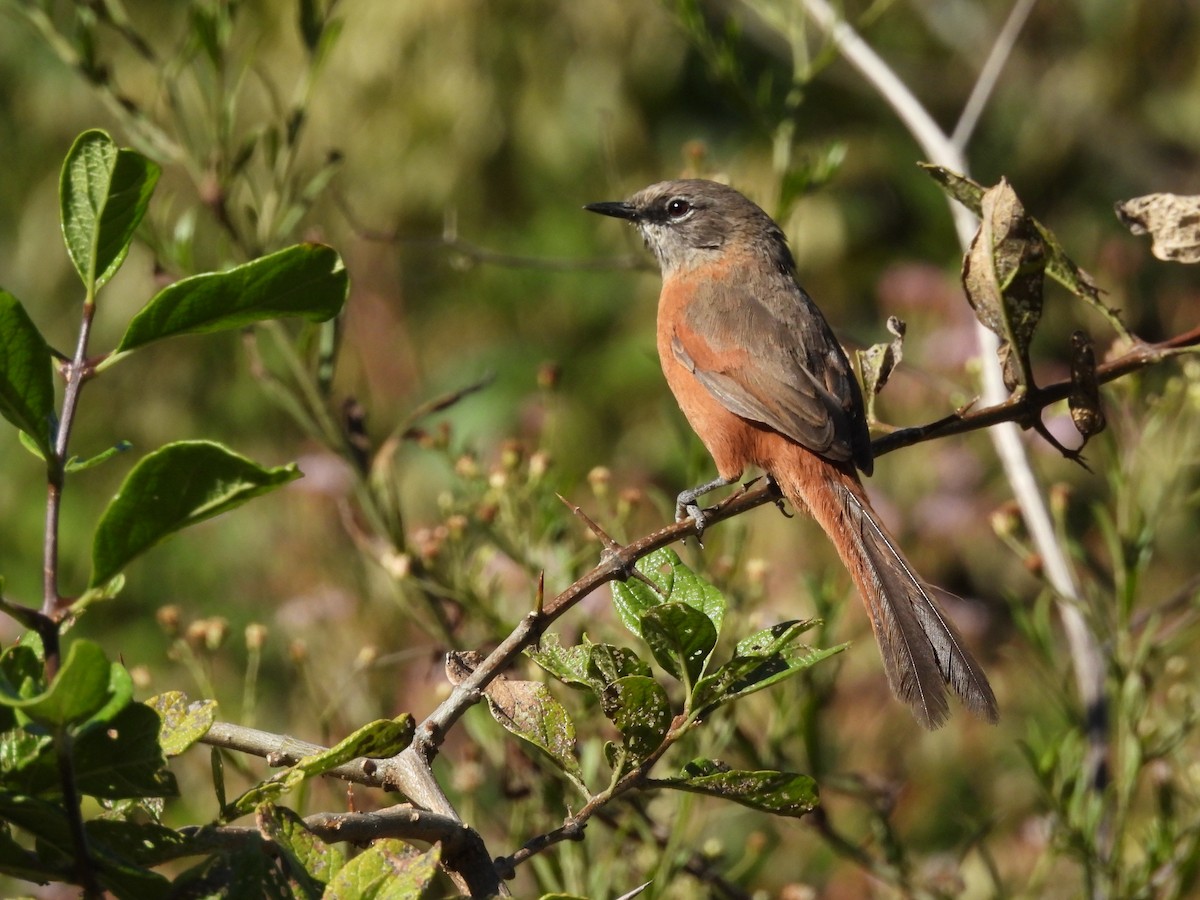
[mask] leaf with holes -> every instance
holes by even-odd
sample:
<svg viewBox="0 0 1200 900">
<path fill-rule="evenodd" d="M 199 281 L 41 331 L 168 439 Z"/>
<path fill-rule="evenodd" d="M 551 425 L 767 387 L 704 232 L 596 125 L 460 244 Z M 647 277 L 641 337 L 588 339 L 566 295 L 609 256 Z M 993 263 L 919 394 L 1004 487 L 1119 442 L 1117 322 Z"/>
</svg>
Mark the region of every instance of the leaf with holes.
<svg viewBox="0 0 1200 900">
<path fill-rule="evenodd" d="M 657 780 L 652 782 L 657 786 L 704 794 L 730 800 L 759 811 L 790 817 L 800 817 L 812 811 L 819 803 L 817 785 L 810 776 L 771 770 L 736 770 L 712 760 L 699 759 L 686 764 L 680 778 Z"/>
<path fill-rule="evenodd" d="M 660 747 L 672 721 L 672 715 L 666 691 L 653 678 L 637 675 L 619 678 L 604 690 L 601 696 L 604 713 L 620 731 L 626 752 L 624 760 L 626 767 L 637 764 Z"/>
<path fill-rule="evenodd" d="M 711 620 L 702 612 L 686 604 L 672 601 L 651 609 L 642 616 L 641 623 L 642 636 L 658 663 L 676 679 L 692 684 L 701 676 L 716 644 L 717 632 Z"/>
</svg>

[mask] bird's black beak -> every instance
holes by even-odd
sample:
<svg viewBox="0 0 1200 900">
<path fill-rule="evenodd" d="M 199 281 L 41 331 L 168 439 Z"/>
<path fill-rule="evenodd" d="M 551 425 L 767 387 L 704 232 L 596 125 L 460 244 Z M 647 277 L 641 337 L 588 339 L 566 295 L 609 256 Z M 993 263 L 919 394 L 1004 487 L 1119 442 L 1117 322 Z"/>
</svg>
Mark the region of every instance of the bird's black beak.
<svg viewBox="0 0 1200 900">
<path fill-rule="evenodd" d="M 632 222 L 637 220 L 639 216 L 637 209 L 628 202 L 622 201 L 618 202 L 603 202 L 587 204 L 582 208 L 586 210 L 608 216 L 627 220 Z"/>
</svg>

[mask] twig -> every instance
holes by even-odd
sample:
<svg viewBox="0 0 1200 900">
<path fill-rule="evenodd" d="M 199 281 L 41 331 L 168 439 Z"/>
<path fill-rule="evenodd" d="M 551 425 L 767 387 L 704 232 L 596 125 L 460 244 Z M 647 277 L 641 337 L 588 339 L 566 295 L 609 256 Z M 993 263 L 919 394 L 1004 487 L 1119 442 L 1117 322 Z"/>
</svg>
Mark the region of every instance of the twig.
<svg viewBox="0 0 1200 900">
<path fill-rule="evenodd" d="M 464 824 L 435 781 L 428 766 L 415 764 L 411 749 L 389 759 L 358 759 L 329 770 L 326 774 L 348 781 L 373 787 L 397 789 L 421 808 L 407 808 L 408 814 L 397 811 L 385 821 L 362 818 L 363 814 L 330 816 L 327 821 L 345 830 L 332 837 L 320 836 L 327 840 L 359 840 L 349 834 L 369 833 L 372 826 L 398 828 L 406 822 L 414 839 L 442 841 L 445 852 L 442 863 L 458 888 L 472 896 L 508 895 L 507 889 L 498 878 L 484 842 L 477 832 Z M 263 757 L 273 766 L 291 765 L 303 758 L 326 750 L 322 746 L 250 728 L 218 722 L 213 724 L 201 741 L 210 745 Z M 385 836 L 382 832 L 363 839 Z"/>
<path fill-rule="evenodd" d="M 988 102 L 1029 15 L 1038 0 L 1017 0 L 997 37 L 966 102 L 950 138 L 952 144 L 961 151 L 965 151 L 980 117 Z"/>
</svg>

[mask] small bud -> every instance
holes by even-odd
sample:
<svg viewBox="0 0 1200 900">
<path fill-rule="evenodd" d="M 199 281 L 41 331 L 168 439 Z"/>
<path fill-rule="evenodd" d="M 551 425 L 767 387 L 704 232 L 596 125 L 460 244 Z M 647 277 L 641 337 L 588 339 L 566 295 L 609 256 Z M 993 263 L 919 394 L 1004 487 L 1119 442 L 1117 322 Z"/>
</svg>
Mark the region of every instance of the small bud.
<svg viewBox="0 0 1200 900">
<path fill-rule="evenodd" d="M 532 482 L 540 480 L 547 472 L 551 464 L 551 458 L 549 454 L 544 451 L 537 451 L 529 457 L 528 469 L 529 479 Z"/>
<path fill-rule="evenodd" d="M 403 580 L 411 574 L 412 566 L 412 561 L 409 554 L 389 552 L 381 557 L 381 563 L 390 576 L 396 580 Z"/>
<path fill-rule="evenodd" d="M 160 627 L 167 636 L 172 638 L 178 636 L 180 629 L 181 611 L 179 606 L 172 604 L 160 607 L 156 612 L 155 618 Z"/>
<path fill-rule="evenodd" d="M 379 654 L 379 650 L 377 646 L 369 644 L 362 647 L 357 655 L 355 663 L 355 668 L 360 669 L 365 669 L 373 665 Z"/>
<path fill-rule="evenodd" d="M 601 466 L 596 466 L 587 475 L 587 479 L 594 493 L 598 497 L 606 496 L 611 480 L 611 472 L 607 467 Z"/>
<path fill-rule="evenodd" d="M 1068 485 L 1064 483 L 1057 483 L 1052 485 L 1049 491 L 1049 502 L 1052 513 L 1056 518 L 1060 518 L 1064 516 L 1068 510 L 1072 493 L 1072 488 Z"/>
<path fill-rule="evenodd" d="M 994 533 L 1001 538 L 1010 538 L 1016 535 L 1020 519 L 1019 510 L 1015 502 L 1009 501 L 994 510 L 990 516 L 990 523 Z"/>
<path fill-rule="evenodd" d="M 761 587 L 770 568 L 769 563 L 764 559 L 759 557 L 755 557 L 748 560 L 745 565 L 745 573 L 748 583 L 755 587 Z"/>
<path fill-rule="evenodd" d="M 479 468 L 477 459 L 472 454 L 464 454 L 457 459 L 454 467 L 456 475 L 464 479 L 471 480 L 479 477 Z"/>
<path fill-rule="evenodd" d="M 184 638 L 189 645 L 197 649 L 203 647 L 206 638 L 207 624 L 206 620 L 197 620 L 188 624 L 183 634 Z"/>
<path fill-rule="evenodd" d="M 514 440 L 508 440 L 504 444 L 501 450 L 500 459 L 500 463 L 503 469 L 507 472 L 514 472 L 519 466 L 524 456 L 523 449 L 518 441 Z"/>
<path fill-rule="evenodd" d="M 247 649 L 253 652 L 261 650 L 265 644 L 269 633 L 267 626 L 260 623 L 252 623 L 246 626 L 244 634 Z"/>
<path fill-rule="evenodd" d="M 151 687 L 152 681 L 151 671 L 145 665 L 138 665 L 129 669 L 129 674 L 135 687 L 141 690 L 145 690 Z"/>
<path fill-rule="evenodd" d="M 215 652 L 221 648 L 229 634 L 229 621 L 223 617 L 213 617 L 205 620 L 204 646 L 210 652 Z"/>
<path fill-rule="evenodd" d="M 501 469 L 495 469 L 490 474 L 488 480 L 489 487 L 495 490 L 500 491 L 504 489 L 508 482 L 508 473 Z"/>
<path fill-rule="evenodd" d="M 449 539 L 457 541 L 461 540 L 466 531 L 469 523 L 467 517 L 461 514 L 453 514 L 446 519 L 445 527 L 446 535 Z"/>
</svg>

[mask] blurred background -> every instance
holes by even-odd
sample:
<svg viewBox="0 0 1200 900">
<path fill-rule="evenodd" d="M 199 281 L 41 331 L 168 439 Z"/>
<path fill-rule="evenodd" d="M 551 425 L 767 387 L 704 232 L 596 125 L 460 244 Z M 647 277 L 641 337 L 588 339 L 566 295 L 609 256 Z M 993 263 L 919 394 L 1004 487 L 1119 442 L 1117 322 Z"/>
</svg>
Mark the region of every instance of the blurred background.
<svg viewBox="0 0 1200 900">
<path fill-rule="evenodd" d="M 553 494 L 578 503 L 620 540 L 647 533 L 669 519 L 678 490 L 712 477 L 709 461 L 672 402 L 653 350 L 658 273 L 632 230 L 579 209 L 684 174 L 725 179 L 777 217 L 790 237 L 803 282 L 850 350 L 886 340 L 888 315 L 908 322 L 904 361 L 876 408 L 895 427 L 935 420 L 976 397 L 974 320 L 959 285 L 960 253 L 943 193 L 917 166 L 922 153 L 884 102 L 839 58 L 796 2 L 671 2 L 222 2 L 2 3 L 0 19 L 0 285 L 20 298 L 55 348 L 74 346 L 81 292 L 61 243 L 57 194 L 60 163 L 79 131 L 100 126 L 164 166 L 141 242 L 101 298 L 92 348 L 111 349 L 133 313 L 168 279 L 233 264 L 304 238 L 324 240 L 342 253 L 352 278 L 328 409 L 336 419 L 353 399 L 373 449 L 365 476 L 279 402 L 287 341 L 304 360 L 314 338 L 301 329 L 187 338 L 148 348 L 87 385 L 74 442 L 82 456 L 127 439 L 133 450 L 69 483 L 63 516 L 65 587 L 83 590 L 94 521 L 138 456 L 172 439 L 211 437 L 267 465 L 297 459 L 307 477 L 284 491 L 172 540 L 130 567 L 125 591 L 78 622 L 137 673 L 144 696 L 171 688 L 219 699 L 222 718 L 318 741 L 335 740 L 372 717 L 430 711 L 444 694 L 443 651 L 492 644 L 532 605 L 538 570 L 554 594 L 595 561 L 600 548 Z M 1195 672 L 1197 369 L 1185 357 L 1106 389 L 1110 428 L 1087 448 L 1088 472 L 1031 436 L 1028 449 L 1084 583 L 1088 622 L 1111 656 L 1113 794 L 1091 799 L 1078 783 L 1082 720 L 1052 602 L 985 434 L 923 444 L 882 458 L 869 485 L 877 506 L 925 577 L 965 598 L 950 609 L 992 676 L 1004 717 L 994 729 L 957 714 L 943 731 L 927 736 L 889 696 L 860 603 L 816 526 L 763 509 L 721 526 L 681 554 L 726 590 L 740 617 L 729 641 L 780 618 L 825 616 L 820 642 L 854 645 L 810 677 L 755 697 L 713 728 L 699 752 L 817 775 L 829 818 L 819 827 L 691 798 L 645 798 L 524 868 L 517 887 L 613 897 L 653 877 L 652 896 L 1081 896 L 1105 878 L 1117 895 L 1171 866 L 1148 896 L 1186 896 L 1196 869 Z M 1112 215 L 1114 201 L 1155 191 L 1200 194 L 1200 3 L 1035 3 L 966 151 L 973 178 L 988 186 L 1003 176 L 1146 341 L 1193 328 L 1200 304 L 1194 271 L 1158 262 Z M 988 0 L 846 2 L 844 12 L 944 128 L 952 129 L 1011 6 Z M 477 709 L 451 741 L 438 774 L 498 855 L 560 822 L 574 799 Z M 39 596 L 43 497 L 39 464 L 8 431 L 0 442 L 0 570 L 8 597 L 32 603 Z M 1115 337 L 1100 316 L 1052 286 L 1033 355 L 1039 381 L 1066 377 L 1070 332 L 1086 328 L 1103 358 Z M 602 591 L 558 623 L 563 637 L 626 642 Z M 202 751 L 171 815 L 199 822 L 215 812 Z M 575 709 L 582 734 L 606 736 L 598 710 Z M 724 883 L 682 872 L 691 858 L 707 859 Z M 1064 408 L 1046 412 L 1052 432 L 1073 441 Z M 1091 803 L 1120 813 L 1104 834 Z M 482 383 L 441 411 L 425 405 Z M 335 785 L 312 808 L 342 808 Z"/>
</svg>

